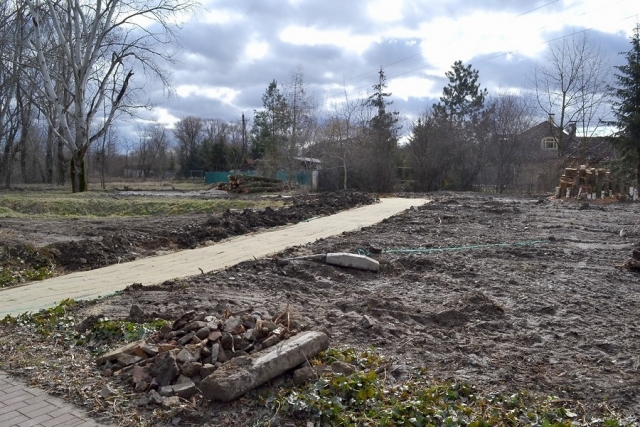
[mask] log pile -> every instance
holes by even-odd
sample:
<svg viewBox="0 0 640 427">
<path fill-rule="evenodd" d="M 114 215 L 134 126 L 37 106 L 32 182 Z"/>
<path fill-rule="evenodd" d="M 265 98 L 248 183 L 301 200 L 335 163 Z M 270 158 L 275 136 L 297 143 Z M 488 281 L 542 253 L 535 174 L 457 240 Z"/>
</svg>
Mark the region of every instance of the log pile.
<svg viewBox="0 0 640 427">
<path fill-rule="evenodd" d="M 627 182 L 619 180 L 612 175 L 609 170 L 602 168 L 589 168 L 582 164 L 579 168 L 566 168 L 565 173 L 561 176 L 559 185 L 556 189 L 556 198 L 574 198 L 592 200 L 598 199 L 613 198 L 620 200 L 638 200 L 638 184 L 633 182 Z"/>
<path fill-rule="evenodd" d="M 589 168 L 582 164 L 579 168 L 566 168 L 565 173 L 561 176 L 559 185 L 556 189 L 556 197 L 578 198 L 591 199 L 613 197 L 615 190 L 615 183 L 609 171 L 603 168 Z"/>
<path fill-rule="evenodd" d="M 244 194 L 268 192 L 279 192 L 284 190 L 284 183 L 280 180 L 271 178 L 247 175 L 231 175 L 228 177 L 229 183 L 219 183 L 216 187 L 216 189 L 234 193 Z"/>
</svg>

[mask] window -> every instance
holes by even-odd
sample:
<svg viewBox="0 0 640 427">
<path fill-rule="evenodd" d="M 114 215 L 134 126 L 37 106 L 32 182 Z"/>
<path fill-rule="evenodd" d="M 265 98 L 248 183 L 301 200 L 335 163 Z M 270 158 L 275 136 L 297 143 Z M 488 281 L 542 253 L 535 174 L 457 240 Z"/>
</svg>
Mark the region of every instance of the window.
<svg viewBox="0 0 640 427">
<path fill-rule="evenodd" d="M 558 143 L 556 138 L 552 137 L 546 137 L 542 139 L 541 143 L 541 147 L 544 149 L 550 149 L 548 150 L 554 149 L 558 149 Z"/>
</svg>

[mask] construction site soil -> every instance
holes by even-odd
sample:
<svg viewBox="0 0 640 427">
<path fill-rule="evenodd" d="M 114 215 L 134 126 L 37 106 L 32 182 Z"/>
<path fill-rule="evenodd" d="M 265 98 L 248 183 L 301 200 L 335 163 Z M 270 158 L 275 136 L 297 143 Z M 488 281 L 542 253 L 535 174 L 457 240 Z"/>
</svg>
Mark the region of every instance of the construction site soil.
<svg viewBox="0 0 640 427">
<path fill-rule="evenodd" d="M 332 346 L 348 346 L 362 349 L 374 346 L 380 354 L 393 360 L 397 379 L 411 375 L 412 370 L 421 367 L 432 380 L 452 380 L 472 383 L 482 390 L 509 393 L 524 391 L 557 396 L 592 414 L 614 412 L 640 420 L 640 273 L 632 258 L 633 249 L 640 246 L 640 203 L 605 203 L 523 197 L 498 197 L 469 193 L 427 193 L 432 202 L 399 214 L 373 226 L 286 250 L 271 258 L 245 262 L 221 271 L 145 287 L 133 286 L 120 294 L 91 304 L 80 304 L 74 314 L 80 319 L 99 314 L 115 319 L 128 317 L 132 304 L 140 307 L 146 318 L 176 319 L 189 310 L 212 313 L 257 311 L 274 315 L 288 305 L 305 317 L 309 328 L 328 331 Z M 195 216 L 146 220 L 53 221 L 1 219 L 2 229 L 15 231 L 4 243 L 16 250 L 26 241 L 40 247 L 48 243 L 58 265 L 65 271 L 91 268 L 169 250 L 192 248 L 205 242 L 329 213 L 348 207 L 373 202 L 376 197 L 358 193 L 295 197 L 279 210 L 228 212 L 219 216 Z M 264 415 L 265 407 L 245 397 L 236 403 L 214 406 L 203 403 L 192 408 L 214 425 L 243 425 Z M 330 252 L 365 253 L 381 263 L 378 273 L 326 265 L 303 257 Z M 43 368 L 26 368 L 10 359 L 6 366 L 32 379 L 46 375 Z M 64 374 L 82 376 L 80 383 L 109 381 L 87 368 Z M 98 398 L 80 398 L 77 392 L 67 392 L 71 399 L 107 412 L 110 406 L 97 404 Z M 19 342 L 32 342 L 22 334 Z M 7 343 L 2 354 L 14 347 Z"/>
</svg>

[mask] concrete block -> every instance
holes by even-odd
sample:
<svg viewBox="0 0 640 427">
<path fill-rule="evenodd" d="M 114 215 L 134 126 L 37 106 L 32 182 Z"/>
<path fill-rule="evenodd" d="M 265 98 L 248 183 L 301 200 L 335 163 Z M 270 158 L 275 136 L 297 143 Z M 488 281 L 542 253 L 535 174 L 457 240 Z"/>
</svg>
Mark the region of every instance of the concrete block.
<svg viewBox="0 0 640 427">
<path fill-rule="evenodd" d="M 126 354 L 133 354 L 136 348 L 146 344 L 144 340 L 143 340 L 133 342 L 109 352 L 102 355 L 96 358 L 96 364 L 101 365 L 108 361 L 114 361 L 118 359 L 121 355 Z"/>
<path fill-rule="evenodd" d="M 207 399 L 229 402 L 255 388 L 312 358 L 320 352 L 328 348 L 329 340 L 328 336 L 322 332 L 316 331 L 307 331 L 293 337 L 263 351 L 251 355 L 238 357 L 224 364 L 218 369 L 203 380 L 199 387 Z"/>
<path fill-rule="evenodd" d="M 379 263 L 378 261 L 363 255 L 346 253 L 327 253 L 325 262 L 329 264 L 368 271 L 379 272 Z"/>
</svg>

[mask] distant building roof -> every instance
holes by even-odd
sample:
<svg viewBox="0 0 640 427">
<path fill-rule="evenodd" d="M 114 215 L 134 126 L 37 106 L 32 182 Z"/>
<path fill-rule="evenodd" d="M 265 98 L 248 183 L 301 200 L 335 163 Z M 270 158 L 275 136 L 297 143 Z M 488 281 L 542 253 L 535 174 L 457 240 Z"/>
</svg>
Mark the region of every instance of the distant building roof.
<svg viewBox="0 0 640 427">
<path fill-rule="evenodd" d="M 307 157 L 295 157 L 294 159 L 302 162 L 309 163 L 321 164 L 322 163 L 320 159 Z"/>
</svg>

